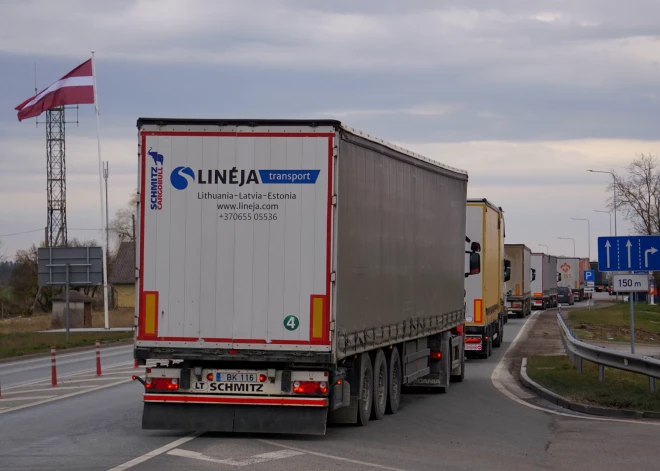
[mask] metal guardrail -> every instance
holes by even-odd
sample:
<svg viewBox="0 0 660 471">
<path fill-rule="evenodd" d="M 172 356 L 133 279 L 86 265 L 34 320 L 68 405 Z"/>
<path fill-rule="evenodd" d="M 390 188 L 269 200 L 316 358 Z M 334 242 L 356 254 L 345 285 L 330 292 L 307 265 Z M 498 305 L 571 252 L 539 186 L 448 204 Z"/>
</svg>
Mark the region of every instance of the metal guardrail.
<svg viewBox="0 0 660 471">
<path fill-rule="evenodd" d="M 580 374 L 583 373 L 582 360 L 586 360 L 599 365 L 599 380 L 604 383 L 605 377 L 605 366 L 644 375 L 649 377 L 649 386 L 652 392 L 656 392 L 656 378 L 660 378 L 660 360 L 647 356 L 625 353 L 587 343 L 578 339 L 559 311 L 557 315 L 562 342 L 568 355 Z"/>
</svg>

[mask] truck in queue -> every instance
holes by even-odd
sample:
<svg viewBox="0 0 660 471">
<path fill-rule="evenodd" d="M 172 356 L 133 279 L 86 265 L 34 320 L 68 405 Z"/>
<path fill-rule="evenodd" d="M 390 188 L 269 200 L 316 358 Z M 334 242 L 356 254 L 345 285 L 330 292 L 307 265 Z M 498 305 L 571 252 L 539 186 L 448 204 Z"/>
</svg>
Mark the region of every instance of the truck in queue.
<svg viewBox="0 0 660 471">
<path fill-rule="evenodd" d="M 465 351 L 470 355 L 475 355 L 479 358 L 488 358 L 492 353 L 492 348 L 501 346 L 503 337 L 505 312 L 505 282 L 509 281 L 511 274 L 511 262 L 505 259 L 504 241 L 505 237 L 505 227 L 503 210 L 486 199 L 467 199 L 466 226 L 467 237 L 478 244 L 481 251 L 481 268 L 480 273 L 465 279 L 466 304 L 465 331 Z"/>
<path fill-rule="evenodd" d="M 582 301 L 584 293 L 584 277 L 583 273 L 580 273 L 581 261 L 578 257 L 557 257 L 557 270 L 561 275 L 561 280 L 557 282 L 559 287 L 568 287 L 572 290 L 575 301 Z"/>
<path fill-rule="evenodd" d="M 531 314 L 532 306 L 532 295 L 531 284 L 536 278 L 536 271 L 531 265 L 532 252 L 528 247 L 523 244 L 505 244 L 505 258 L 511 262 L 511 270 L 510 279 L 505 284 L 506 296 L 506 311 L 508 316 L 516 316 L 522 318 Z"/>
<path fill-rule="evenodd" d="M 481 273 L 480 244 L 466 241 L 467 173 L 362 133 L 335 120 L 264 120 L 141 118 L 137 120 L 139 169 L 136 272 L 138 279 L 134 357 L 146 374 L 135 378 L 144 384 L 142 429 L 323 435 L 328 422 L 364 425 L 399 411 L 403 386 L 420 386 L 447 391 L 451 381 L 461 382 L 465 374 L 465 306 L 464 281 Z"/>
<path fill-rule="evenodd" d="M 552 256 L 544 253 L 531 253 L 531 266 L 535 273 L 535 277 L 531 284 L 532 296 L 532 308 L 543 310 L 558 306 L 557 291 L 558 281 L 561 277 L 557 271 L 557 257 Z"/>
</svg>

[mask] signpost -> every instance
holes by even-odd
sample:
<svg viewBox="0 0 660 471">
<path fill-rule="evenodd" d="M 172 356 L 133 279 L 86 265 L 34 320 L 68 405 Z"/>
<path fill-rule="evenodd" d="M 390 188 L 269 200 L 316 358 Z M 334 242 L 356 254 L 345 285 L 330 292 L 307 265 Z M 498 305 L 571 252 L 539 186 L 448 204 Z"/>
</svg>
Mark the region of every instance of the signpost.
<svg viewBox="0 0 660 471">
<path fill-rule="evenodd" d="M 634 314 L 633 293 L 640 292 L 644 292 L 648 290 L 648 275 L 632 274 L 623 275 L 618 274 L 614 276 L 614 285 L 615 289 L 626 290 L 630 292 L 629 299 L 630 307 L 631 329 L 631 353 L 635 354 L 634 335 Z"/>
<path fill-rule="evenodd" d="M 634 293 L 644 292 L 649 289 L 649 280 L 648 273 L 654 271 L 660 271 L 660 236 L 630 236 L 618 237 L 598 237 L 598 269 L 602 272 L 624 272 L 628 274 L 613 274 L 613 288 L 616 292 L 623 291 L 629 291 L 630 312 L 631 353 L 635 354 L 634 335 Z"/>
<path fill-rule="evenodd" d="M 64 286 L 66 303 L 66 340 L 69 341 L 69 323 L 70 315 L 69 294 L 70 286 L 90 286 L 103 284 L 103 260 L 101 247 L 52 247 L 38 249 L 38 286 Z"/>
</svg>

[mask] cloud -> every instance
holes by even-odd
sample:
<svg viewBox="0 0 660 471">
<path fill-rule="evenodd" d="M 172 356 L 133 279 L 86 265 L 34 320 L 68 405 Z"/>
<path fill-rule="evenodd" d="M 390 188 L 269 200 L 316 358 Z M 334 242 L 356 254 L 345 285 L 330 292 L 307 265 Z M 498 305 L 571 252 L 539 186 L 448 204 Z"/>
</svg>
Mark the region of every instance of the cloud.
<svg viewBox="0 0 660 471">
<path fill-rule="evenodd" d="M 393 1 L 365 2 L 363 7 L 341 2 L 341 8 L 293 1 L 239 2 L 208 0 L 149 0 L 121 1 L 108 4 L 78 0 L 9 1 L 0 20 L 0 50 L 4 53 L 84 57 L 90 47 L 96 48 L 103 59 L 161 63 L 219 64 L 293 69 L 354 70 L 382 69 L 439 70 L 449 67 L 472 69 L 477 65 L 485 72 L 480 79 L 521 83 L 530 79 L 554 83 L 575 80 L 578 85 L 601 86 L 619 82 L 653 81 L 659 77 L 660 47 L 655 40 L 657 28 L 653 19 L 660 15 L 660 6 L 644 0 L 639 11 L 610 0 L 604 2 L 588 1 L 566 3 L 536 2 L 534 6 L 508 1 L 489 2 L 487 9 L 481 2 L 423 2 L 418 6 L 397 6 Z M 17 20 L 30 21 L 30 29 Z"/>
</svg>

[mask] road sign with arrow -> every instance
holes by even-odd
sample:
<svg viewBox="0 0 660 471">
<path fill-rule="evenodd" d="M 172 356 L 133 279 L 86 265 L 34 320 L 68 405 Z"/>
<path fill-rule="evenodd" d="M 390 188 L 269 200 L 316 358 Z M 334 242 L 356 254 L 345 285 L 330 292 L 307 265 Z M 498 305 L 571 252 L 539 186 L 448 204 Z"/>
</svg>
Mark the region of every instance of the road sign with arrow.
<svg viewBox="0 0 660 471">
<path fill-rule="evenodd" d="M 624 237 L 598 237 L 598 269 L 602 272 L 633 271 L 660 271 L 660 240 L 660 236 L 628 236 Z"/>
</svg>

